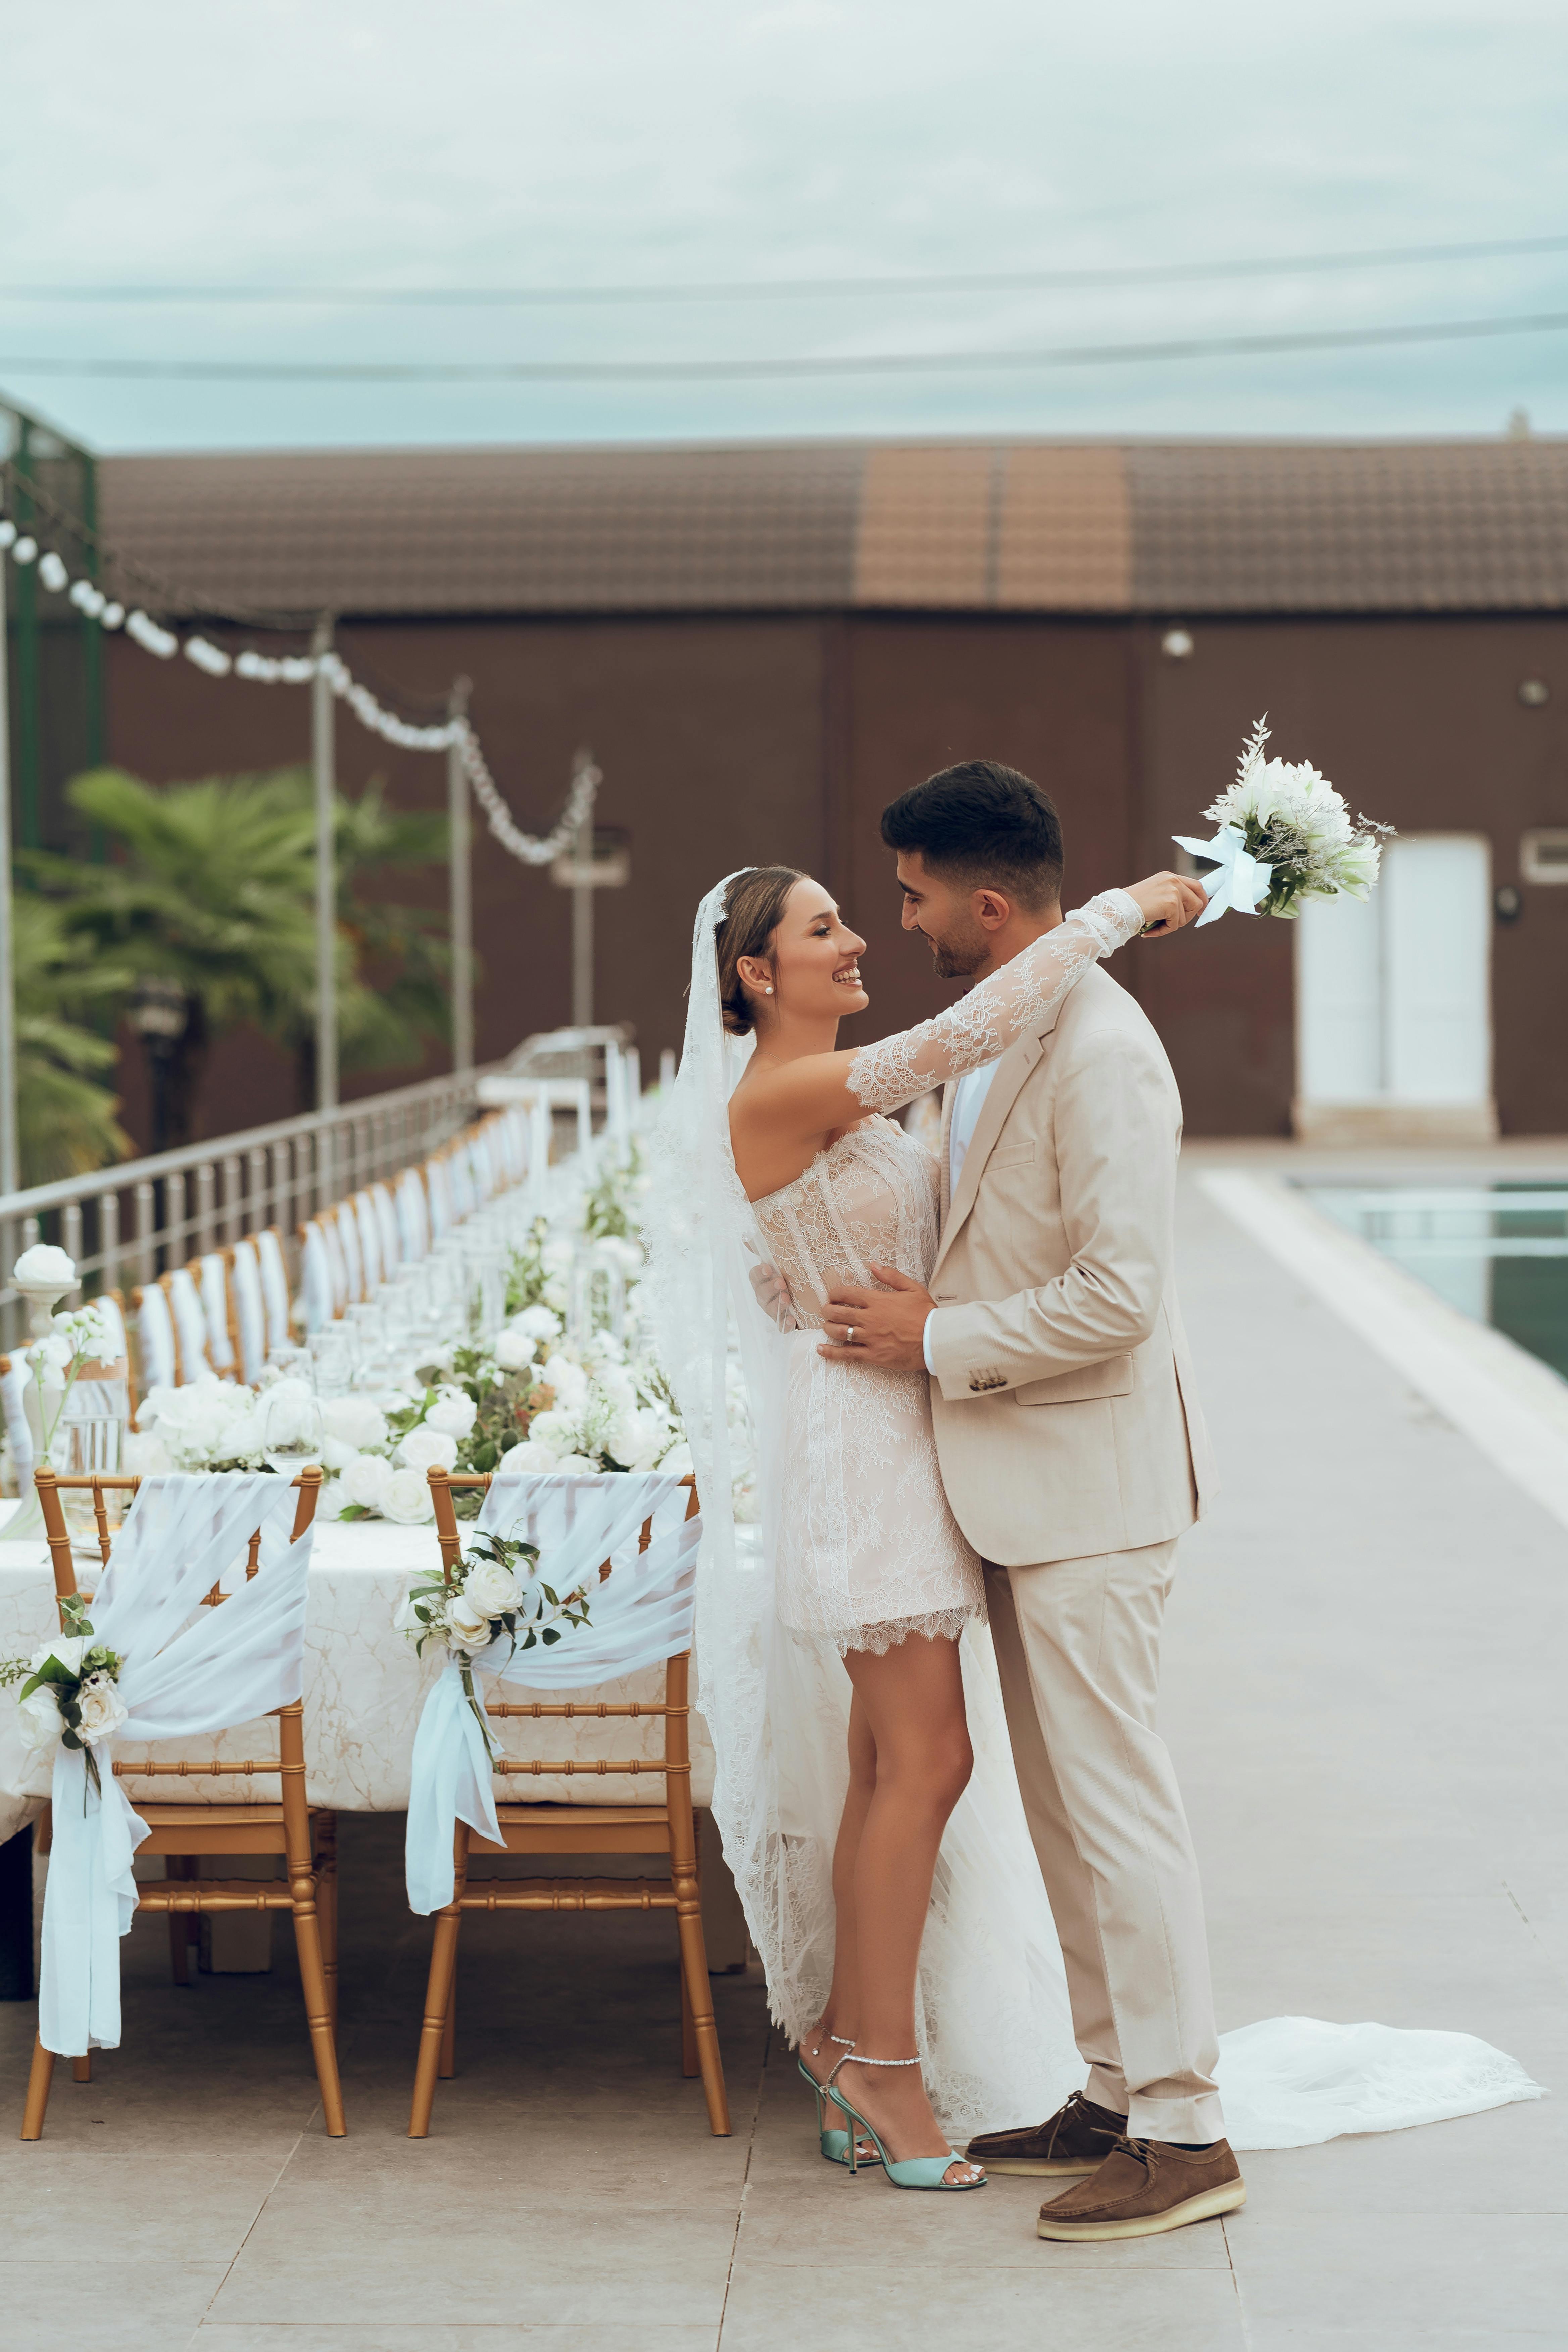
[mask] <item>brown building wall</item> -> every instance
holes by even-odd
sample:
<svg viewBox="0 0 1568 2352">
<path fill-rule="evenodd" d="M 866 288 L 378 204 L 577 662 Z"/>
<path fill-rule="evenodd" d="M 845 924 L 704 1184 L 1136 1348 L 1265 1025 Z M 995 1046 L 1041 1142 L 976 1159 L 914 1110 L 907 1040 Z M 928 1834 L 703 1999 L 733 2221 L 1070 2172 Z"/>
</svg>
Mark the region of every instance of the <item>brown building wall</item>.
<svg viewBox="0 0 1568 2352">
<path fill-rule="evenodd" d="M 1568 824 L 1568 623 L 1530 618 L 1189 623 L 1196 649 L 1182 663 L 1161 654 L 1161 625 L 1141 621 L 861 614 L 396 622 L 345 625 L 338 641 L 351 665 L 392 695 L 439 701 L 459 672 L 473 678 L 473 715 L 502 789 L 520 822 L 542 829 L 558 810 L 574 746 L 590 743 L 606 775 L 599 818 L 630 833 L 632 885 L 597 897 L 596 1011 L 636 1024 L 647 1067 L 681 1034 L 692 915 L 699 891 L 733 866 L 775 857 L 819 871 L 866 938 L 872 1008 L 844 1042 L 923 1017 L 952 993 L 931 981 L 924 950 L 906 937 L 877 820 L 886 801 L 937 767 L 983 751 L 1018 765 L 1051 789 L 1065 820 L 1068 902 L 1172 860 L 1171 833 L 1204 831 L 1199 811 L 1228 778 L 1250 722 L 1267 709 L 1278 753 L 1312 759 L 1358 807 L 1408 830 L 1464 829 L 1492 835 L 1496 881 L 1518 881 L 1518 836 L 1528 825 Z M 1228 917 L 1202 934 L 1128 952 L 1118 973 L 1147 1006 L 1172 1054 L 1193 1134 L 1286 1133 L 1293 1080 L 1292 927 Z M 309 757 L 309 705 L 303 689 L 215 680 L 112 641 L 108 675 L 110 758 L 156 782 L 266 767 Z M 570 1016 L 569 897 L 499 850 L 476 819 L 475 896 L 481 1059 Z M 1568 939 L 1568 890 L 1527 887 L 1522 921 L 1495 933 L 1497 1089 L 1505 1132 L 1568 1130 L 1568 1063 L 1558 1031 Z M 292 1073 L 256 1040 L 233 1039 L 211 1056 L 202 1123 L 214 1135 L 292 1110 Z M 402 805 L 444 805 L 445 761 L 388 750 L 343 712 L 338 732 L 339 777 L 350 791 L 380 773 Z M 351 1074 L 345 1093 L 373 1092 L 418 1073 Z M 126 1067 L 126 1120 L 144 1131 L 139 1071 Z M 1544 709 L 1521 707 L 1516 688 L 1532 675 L 1553 688 Z M 445 904 L 446 874 L 433 869 L 416 887 L 430 904 Z"/>
</svg>

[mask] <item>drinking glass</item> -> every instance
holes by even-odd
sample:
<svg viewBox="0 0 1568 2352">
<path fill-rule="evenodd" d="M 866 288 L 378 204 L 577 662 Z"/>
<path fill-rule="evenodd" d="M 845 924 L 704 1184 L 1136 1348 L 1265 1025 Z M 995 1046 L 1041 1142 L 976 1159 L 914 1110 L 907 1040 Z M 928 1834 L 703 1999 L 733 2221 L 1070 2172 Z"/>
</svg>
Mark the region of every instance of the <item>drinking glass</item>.
<svg viewBox="0 0 1568 2352">
<path fill-rule="evenodd" d="M 351 1392 L 358 1352 L 352 1328 L 341 1320 L 321 1326 L 308 1341 L 315 1393 L 321 1398 L 332 1398 Z"/>
<path fill-rule="evenodd" d="M 317 1397 L 303 1380 L 284 1378 L 262 1392 L 258 1404 L 262 1425 L 264 1459 L 277 1474 L 292 1477 L 309 1465 L 321 1463 L 323 1444 L 322 1415 Z"/>
</svg>

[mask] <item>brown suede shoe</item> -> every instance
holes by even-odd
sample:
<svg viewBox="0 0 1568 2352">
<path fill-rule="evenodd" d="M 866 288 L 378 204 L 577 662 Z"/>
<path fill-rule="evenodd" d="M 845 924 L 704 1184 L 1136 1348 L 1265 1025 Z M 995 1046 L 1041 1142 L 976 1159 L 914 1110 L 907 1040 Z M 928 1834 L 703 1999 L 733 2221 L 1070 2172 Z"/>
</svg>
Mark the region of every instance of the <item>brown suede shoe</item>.
<svg viewBox="0 0 1568 2352">
<path fill-rule="evenodd" d="M 1040 2208 L 1038 2236 L 1060 2242 L 1120 2240 L 1157 2234 L 1240 2209 L 1246 2202 L 1246 2187 L 1229 2143 L 1223 2139 L 1200 2151 L 1188 2151 L 1171 2144 L 1123 2137 L 1094 2176 Z"/>
<path fill-rule="evenodd" d="M 1126 2130 L 1127 2117 L 1091 2103 L 1084 2093 L 1074 2093 L 1058 2111 L 1040 2126 L 979 2135 L 968 2143 L 966 2157 L 994 2173 L 1079 2179 L 1096 2172 Z"/>
</svg>

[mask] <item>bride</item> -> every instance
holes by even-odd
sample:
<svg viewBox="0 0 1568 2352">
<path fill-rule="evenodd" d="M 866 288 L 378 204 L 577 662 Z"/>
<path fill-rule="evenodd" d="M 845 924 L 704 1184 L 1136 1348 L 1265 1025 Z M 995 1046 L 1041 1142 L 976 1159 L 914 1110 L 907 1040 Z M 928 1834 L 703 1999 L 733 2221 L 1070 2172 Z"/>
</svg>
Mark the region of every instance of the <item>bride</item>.
<svg viewBox="0 0 1568 2352">
<path fill-rule="evenodd" d="M 1200 887 L 1170 873 L 1092 898 L 935 1019 L 857 1052 L 834 1051 L 838 1020 L 866 1008 L 858 939 L 822 885 L 785 866 L 729 875 L 698 908 L 683 1061 L 656 1134 L 647 1231 L 655 1339 L 683 1412 L 704 1507 L 697 1614 L 698 1697 L 716 1749 L 713 1814 L 767 1977 L 770 2004 L 816 2091 L 822 2155 L 850 2166 L 880 2160 L 900 2187 L 971 2189 L 985 2174 L 958 2154 L 965 2137 L 1057 2106 L 1082 2082 L 1057 1937 L 1023 1815 L 984 1613 L 982 1571 L 948 1508 L 938 1472 L 926 1375 L 832 1364 L 818 1353 L 829 1288 L 874 1286 L 873 1263 L 925 1283 L 937 1248 L 939 1172 L 934 1160 L 886 1114 L 994 1057 L 1048 1014 L 1094 961 L 1141 932 L 1173 933 L 1206 903 Z M 1533 2093 L 1513 2062 L 1467 2037 L 1327 2027 L 1294 2019 L 1221 2038 L 1232 2146 L 1280 2146 L 1457 2114 Z"/>
</svg>

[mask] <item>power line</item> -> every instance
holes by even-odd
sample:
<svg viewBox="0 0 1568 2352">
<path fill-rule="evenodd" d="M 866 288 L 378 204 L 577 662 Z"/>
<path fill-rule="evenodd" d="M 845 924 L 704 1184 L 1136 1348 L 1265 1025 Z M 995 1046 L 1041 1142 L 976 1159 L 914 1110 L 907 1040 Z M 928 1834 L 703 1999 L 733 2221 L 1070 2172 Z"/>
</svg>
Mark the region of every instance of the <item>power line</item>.
<svg viewBox="0 0 1568 2352">
<path fill-rule="evenodd" d="M 1487 339 L 1568 329 L 1568 312 L 1549 312 L 1511 318 L 1412 324 L 1399 327 L 1311 331 L 994 352 L 841 355 L 800 358 L 603 362 L 579 361 L 503 362 L 318 362 L 0 357 L 0 371 L 9 376 L 172 382 L 538 383 L 721 382 L 1035 370 Z"/>
<path fill-rule="evenodd" d="M 1544 236 L 1289 256 L 1065 270 L 874 276 L 846 278 L 556 287 L 385 288 L 342 286 L 0 284 L 0 300 L 47 303 L 418 306 L 490 307 L 758 300 L 1040 289 L 1068 290 L 1201 280 L 1320 273 L 1568 251 L 1568 236 Z"/>
</svg>

